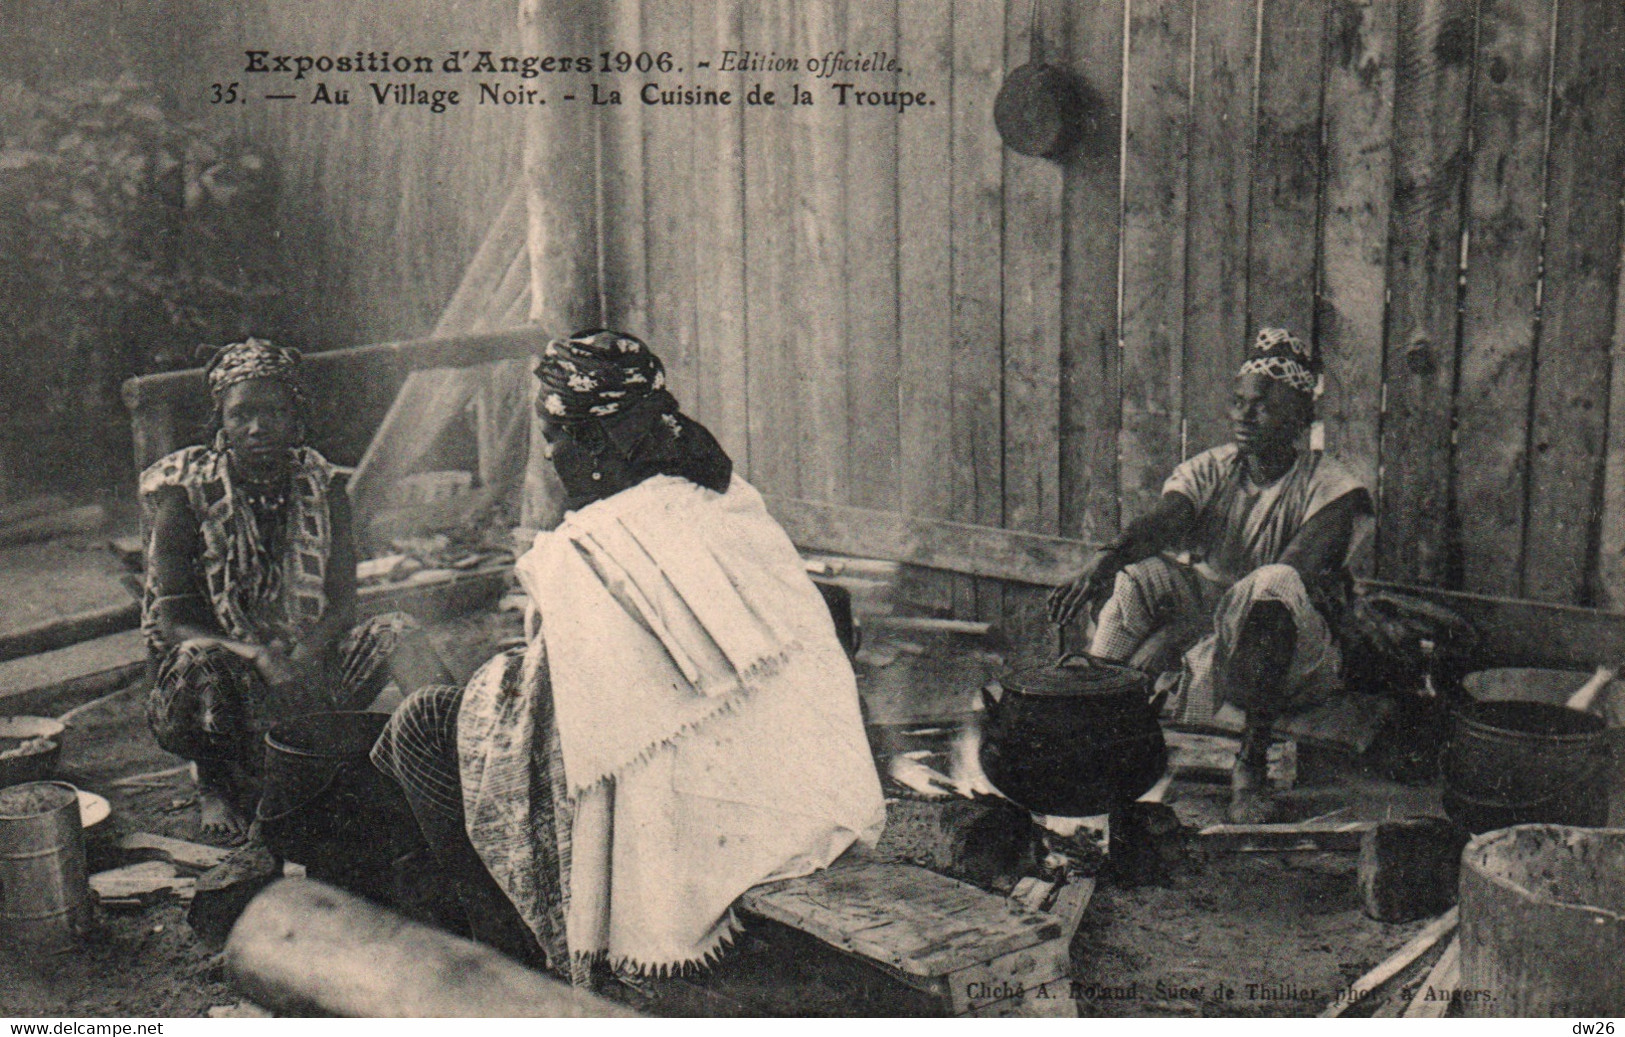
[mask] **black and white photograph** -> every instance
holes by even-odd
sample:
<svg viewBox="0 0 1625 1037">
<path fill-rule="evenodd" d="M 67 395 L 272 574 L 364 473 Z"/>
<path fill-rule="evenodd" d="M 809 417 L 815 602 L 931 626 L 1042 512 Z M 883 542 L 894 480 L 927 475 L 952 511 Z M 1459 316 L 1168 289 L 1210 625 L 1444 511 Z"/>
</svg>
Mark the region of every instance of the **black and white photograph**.
<svg viewBox="0 0 1625 1037">
<path fill-rule="evenodd" d="M 1156 1020 L 1548 1018 L 1575 1035 L 1613 1035 L 1625 1001 L 1625 3 L 1591 0 L 0 0 L 0 1021 L 10 1034 L 160 1035 L 249 1019 L 1028 1018 Z"/>
</svg>

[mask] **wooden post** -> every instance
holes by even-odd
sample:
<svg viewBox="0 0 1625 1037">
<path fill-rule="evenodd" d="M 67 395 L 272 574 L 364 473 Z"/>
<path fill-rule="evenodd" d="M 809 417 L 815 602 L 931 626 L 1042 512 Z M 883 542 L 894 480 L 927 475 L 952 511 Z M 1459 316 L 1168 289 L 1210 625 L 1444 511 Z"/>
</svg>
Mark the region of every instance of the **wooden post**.
<svg viewBox="0 0 1625 1037">
<path fill-rule="evenodd" d="M 529 245 L 532 285 L 531 320 L 549 335 L 562 335 L 602 323 L 598 236 L 596 119 L 592 106 L 580 100 L 536 107 L 527 120 L 524 167 L 529 223 Z M 604 40 L 607 20 L 602 0 L 585 0 L 567 5 L 535 0 L 521 0 L 519 26 L 525 54 L 596 54 Z M 558 488 L 541 448 L 540 436 L 533 422 L 530 456 L 522 508 L 522 523 L 538 528 L 558 514 Z"/>
<path fill-rule="evenodd" d="M 633 1017 L 635 1012 L 520 965 L 487 948 L 416 923 L 365 900 L 311 880 L 285 878 L 254 899 L 233 929 L 225 952 L 226 966 L 238 988 L 257 1004 L 284 1014 L 315 1011 L 345 1017 Z"/>
</svg>

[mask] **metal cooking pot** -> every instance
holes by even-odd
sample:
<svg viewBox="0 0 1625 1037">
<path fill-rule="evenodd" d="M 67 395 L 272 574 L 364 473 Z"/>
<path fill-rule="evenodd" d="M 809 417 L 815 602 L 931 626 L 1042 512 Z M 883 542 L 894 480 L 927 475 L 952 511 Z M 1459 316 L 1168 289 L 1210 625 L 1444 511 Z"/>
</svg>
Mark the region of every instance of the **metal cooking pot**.
<svg viewBox="0 0 1625 1037">
<path fill-rule="evenodd" d="M 1167 748 L 1149 700 L 1149 676 L 1137 670 L 1079 655 L 1065 655 L 1055 664 L 1016 671 L 982 690 L 985 710 L 979 759 L 985 774 L 1004 795 L 1026 808 L 1044 814 L 1075 817 L 1106 813 L 1148 791 L 1165 770 Z"/>
</svg>

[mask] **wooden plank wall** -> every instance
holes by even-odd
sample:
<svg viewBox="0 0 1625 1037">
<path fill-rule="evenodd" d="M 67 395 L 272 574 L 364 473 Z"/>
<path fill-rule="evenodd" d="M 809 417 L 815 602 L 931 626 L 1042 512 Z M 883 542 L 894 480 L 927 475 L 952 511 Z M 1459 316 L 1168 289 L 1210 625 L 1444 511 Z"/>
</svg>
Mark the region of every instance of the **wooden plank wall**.
<svg viewBox="0 0 1625 1037">
<path fill-rule="evenodd" d="M 936 105 L 893 118 L 833 105 L 827 83 L 791 73 L 712 77 L 704 85 L 814 90 L 815 105 L 674 113 L 632 105 L 604 120 L 606 206 L 641 205 L 642 225 L 608 216 L 606 272 L 624 256 L 629 299 L 608 306 L 672 357 L 673 384 L 767 492 L 831 504 L 1103 543 L 1153 502 L 1171 465 L 1226 438 L 1230 377 L 1259 325 L 1284 324 L 1317 339 L 1326 355 L 1322 438 L 1379 492 L 1377 573 L 1386 578 L 1569 603 L 1624 605 L 1625 558 L 1605 516 L 1625 514 L 1622 455 L 1616 320 L 1625 103 L 1625 8 L 1586 0 L 1019 0 L 778 0 L 754 7 L 706 0 L 610 0 L 617 48 L 663 40 L 802 56 L 837 48 L 899 54 L 902 73 L 866 84 L 928 90 Z M 1086 142 L 1060 161 L 1024 157 L 1001 147 L 990 113 L 1006 72 L 1036 56 L 1073 69 L 1095 98 Z M 966 616 L 1017 607 L 996 582 L 941 576 L 926 595 Z"/>
</svg>

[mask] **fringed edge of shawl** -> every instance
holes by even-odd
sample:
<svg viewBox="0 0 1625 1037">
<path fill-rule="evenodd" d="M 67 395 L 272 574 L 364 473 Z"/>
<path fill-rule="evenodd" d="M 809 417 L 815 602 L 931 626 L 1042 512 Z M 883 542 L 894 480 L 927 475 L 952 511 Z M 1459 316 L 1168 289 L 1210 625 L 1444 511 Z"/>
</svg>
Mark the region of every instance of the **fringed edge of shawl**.
<svg viewBox="0 0 1625 1037">
<path fill-rule="evenodd" d="M 792 660 L 806 650 L 802 642 L 796 641 L 778 652 L 760 659 L 739 675 L 738 689 L 719 700 L 714 709 L 686 723 L 667 735 L 648 744 L 627 761 L 583 783 L 570 782 L 568 797 L 572 805 L 587 793 L 616 777 L 646 764 L 663 751 L 718 718 L 728 715 L 753 698 L 761 689 L 762 684 L 777 677 Z"/>
<path fill-rule="evenodd" d="M 731 906 L 725 913 L 716 930 L 708 939 L 704 948 L 694 957 L 676 961 L 662 962 L 643 962 L 626 955 L 611 957 L 608 950 L 589 952 L 572 952 L 573 975 L 587 975 L 594 966 L 607 965 L 616 972 L 641 979 L 650 978 L 663 980 L 676 977 L 691 978 L 704 973 L 717 966 L 743 931 L 743 927 Z"/>
</svg>

